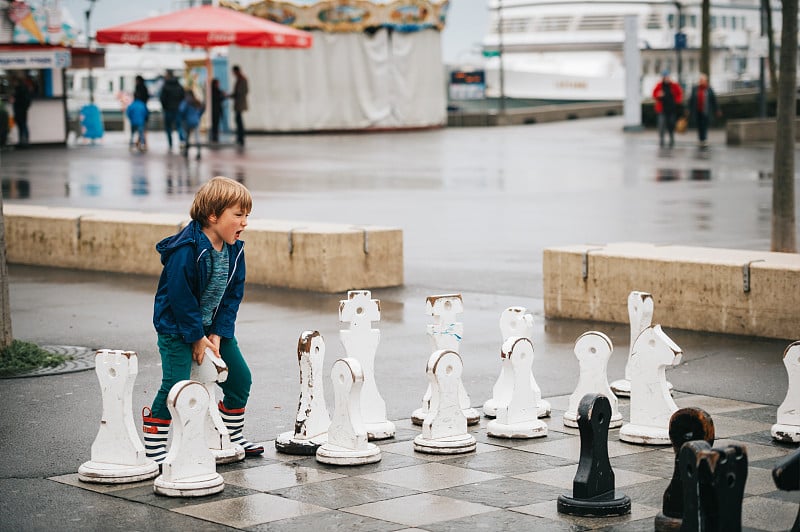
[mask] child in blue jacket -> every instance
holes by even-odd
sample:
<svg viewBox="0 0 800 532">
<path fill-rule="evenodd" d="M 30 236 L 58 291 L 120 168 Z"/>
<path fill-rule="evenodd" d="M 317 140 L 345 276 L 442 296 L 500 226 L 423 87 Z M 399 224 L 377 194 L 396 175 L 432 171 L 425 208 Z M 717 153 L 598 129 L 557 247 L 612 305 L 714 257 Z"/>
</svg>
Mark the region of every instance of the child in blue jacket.
<svg viewBox="0 0 800 532">
<path fill-rule="evenodd" d="M 147 148 L 146 143 L 146 124 L 149 113 L 145 103 L 140 100 L 136 99 L 129 104 L 126 110 L 126 114 L 131 126 L 131 135 L 129 144 L 131 151 L 138 148 L 138 151 L 145 152 Z M 134 143 L 134 137 L 138 133 L 138 139 Z"/>
<path fill-rule="evenodd" d="M 179 106 L 178 113 L 180 123 L 184 130 L 186 142 L 183 152 L 184 157 L 188 157 L 188 153 L 191 140 L 191 136 L 193 133 L 197 149 L 196 160 L 201 158 L 201 151 L 199 131 L 200 119 L 204 111 L 204 106 L 196 97 L 192 90 L 186 90 L 184 99 Z"/>
<path fill-rule="evenodd" d="M 158 463 L 164 461 L 171 417 L 165 401 L 171 389 L 179 381 L 189 379 L 193 362 L 202 363 L 204 356 L 220 356 L 228 366 L 228 379 L 219 385 L 225 394 L 218 406 L 223 421 L 229 431 L 231 442 L 243 446 L 246 456 L 256 456 L 264 453 L 264 447 L 247 441 L 243 436 L 244 414 L 252 382 L 250 370 L 239 348 L 234 333 L 236 318 L 244 290 L 245 266 L 243 243 L 240 239 L 252 207 L 252 197 L 244 185 L 226 177 L 214 177 L 198 189 L 190 210 L 191 222 L 178 233 L 159 242 L 155 249 L 160 253 L 163 267 L 155 297 L 153 322 L 158 335 L 158 343 L 162 364 L 162 382 L 150 408 L 143 408 L 143 432 L 147 456 Z"/>
</svg>

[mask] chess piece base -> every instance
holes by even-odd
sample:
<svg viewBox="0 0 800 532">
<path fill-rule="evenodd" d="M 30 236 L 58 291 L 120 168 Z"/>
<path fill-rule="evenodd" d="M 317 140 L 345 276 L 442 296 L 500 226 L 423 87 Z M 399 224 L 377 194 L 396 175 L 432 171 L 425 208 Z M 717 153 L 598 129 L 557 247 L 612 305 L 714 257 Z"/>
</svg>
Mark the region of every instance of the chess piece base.
<svg viewBox="0 0 800 532">
<path fill-rule="evenodd" d="M 316 453 L 316 460 L 322 463 L 334 465 L 363 465 L 377 462 L 381 460 L 381 450 L 374 444 L 368 443 L 366 449 L 362 450 L 352 450 L 328 443 L 325 443 L 319 447 Z"/>
<path fill-rule="evenodd" d="M 197 497 L 209 495 L 221 492 L 224 488 L 224 480 L 221 475 L 216 472 L 172 482 L 164 480 L 163 475 L 158 477 L 154 482 L 154 492 L 161 495 L 172 497 Z"/>
<path fill-rule="evenodd" d="M 475 408 L 467 408 L 462 411 L 467 420 L 467 425 L 472 426 L 477 425 L 480 421 L 481 414 Z M 423 425 L 425 417 L 429 412 L 419 408 L 412 413 L 411 420 L 414 425 L 421 426 Z"/>
<path fill-rule="evenodd" d="M 550 417 L 552 409 L 551 404 L 547 401 L 543 399 L 537 403 L 537 418 L 543 418 Z"/>
<path fill-rule="evenodd" d="M 281 434 L 275 439 L 275 446 L 277 451 L 285 454 L 311 456 L 315 455 L 319 447 L 327 442 L 327 432 L 308 439 L 298 439 L 294 437 L 294 432 L 289 431 Z"/>
<path fill-rule="evenodd" d="M 245 453 L 244 448 L 239 445 L 233 445 L 229 448 L 225 449 L 217 449 L 211 448 L 210 450 L 215 459 L 216 464 L 224 464 L 237 462 L 245 459 Z"/>
<path fill-rule="evenodd" d="M 795 425 L 775 424 L 771 428 L 771 434 L 773 439 L 780 442 L 789 443 L 796 443 L 800 442 L 800 426 Z"/>
<path fill-rule="evenodd" d="M 619 492 L 614 491 L 589 499 L 578 499 L 565 495 L 559 496 L 557 502 L 557 512 L 570 515 L 585 517 L 612 517 L 626 515 L 631 512 L 631 501 L 629 497 Z"/>
<path fill-rule="evenodd" d="M 499 407 L 499 402 L 491 398 L 485 402 L 483 406 L 483 415 L 490 418 L 495 418 Z M 551 404 L 547 401 L 543 399 L 537 403 L 537 418 L 545 418 L 550 417 L 552 409 Z"/>
<path fill-rule="evenodd" d="M 562 419 L 564 426 L 574 428 L 578 428 L 577 416 L 577 412 L 564 412 Z M 617 428 L 623 426 L 623 418 L 620 412 L 615 415 L 612 415 L 611 419 L 609 423 L 609 428 Z"/>
<path fill-rule="evenodd" d="M 468 453 L 474 451 L 476 447 L 476 441 L 474 437 L 468 434 L 449 437 L 436 440 L 426 439 L 420 434 L 414 440 L 414 451 L 430 454 L 443 454 L 443 455 Z"/>
<path fill-rule="evenodd" d="M 386 420 L 388 421 L 372 422 L 365 422 L 364 424 L 367 432 L 368 440 L 382 440 L 394 437 L 396 432 L 396 428 L 393 422 Z"/>
<path fill-rule="evenodd" d="M 543 437 L 547 436 L 547 425 L 543 422 L 538 420 L 509 424 L 504 424 L 495 419 L 488 423 L 486 429 L 488 435 L 496 438 L 517 439 L 527 439 Z"/>
<path fill-rule="evenodd" d="M 622 426 L 619 433 L 620 440 L 630 443 L 646 445 L 671 445 L 668 429 L 641 425 L 636 425 L 629 423 Z"/>
<path fill-rule="evenodd" d="M 666 516 L 663 512 L 659 512 L 655 518 L 654 525 L 655 525 L 654 532 L 679 532 L 682 525 L 682 519 L 673 517 Z"/>
<path fill-rule="evenodd" d="M 611 391 L 618 397 L 624 397 L 629 398 L 631 391 L 631 384 L 629 380 L 625 379 L 622 379 L 614 381 L 610 384 Z M 667 386 L 670 393 L 672 393 L 674 387 L 671 382 L 667 382 Z"/>
<path fill-rule="evenodd" d="M 414 410 L 411 417 L 411 422 L 415 425 L 421 426 L 423 424 L 425 416 L 430 413 L 422 408 L 417 408 L 419 409 Z"/>
<path fill-rule="evenodd" d="M 79 467 L 78 474 L 79 480 L 89 483 L 110 484 L 117 484 L 137 482 L 150 479 L 159 475 L 159 465 L 149 459 L 145 464 L 141 465 L 131 466 L 90 461 L 86 462 Z"/>
</svg>

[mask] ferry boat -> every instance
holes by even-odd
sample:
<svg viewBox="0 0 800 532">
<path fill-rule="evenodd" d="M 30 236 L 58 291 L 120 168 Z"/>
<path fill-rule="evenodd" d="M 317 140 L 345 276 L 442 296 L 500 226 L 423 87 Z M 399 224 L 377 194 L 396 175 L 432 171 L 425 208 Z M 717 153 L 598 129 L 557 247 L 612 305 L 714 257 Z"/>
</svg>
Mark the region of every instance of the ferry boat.
<svg viewBox="0 0 800 532">
<path fill-rule="evenodd" d="M 642 94 L 648 98 L 664 70 L 670 71 L 671 77 L 688 87 L 698 80 L 702 30 L 701 1 L 631 0 L 490 0 L 490 28 L 483 42 L 488 97 L 501 97 L 500 74 L 502 60 L 503 98 L 555 101 L 605 101 L 622 100 L 625 96 L 625 67 L 623 57 L 626 16 L 635 14 L 642 69 L 641 76 Z M 759 49 L 766 49 L 761 33 L 759 0 L 723 0 L 711 4 L 710 24 L 711 28 L 710 79 L 712 87 L 719 94 L 757 86 L 759 78 Z M 773 28 L 776 43 L 780 42 L 780 8 L 773 4 Z"/>
</svg>

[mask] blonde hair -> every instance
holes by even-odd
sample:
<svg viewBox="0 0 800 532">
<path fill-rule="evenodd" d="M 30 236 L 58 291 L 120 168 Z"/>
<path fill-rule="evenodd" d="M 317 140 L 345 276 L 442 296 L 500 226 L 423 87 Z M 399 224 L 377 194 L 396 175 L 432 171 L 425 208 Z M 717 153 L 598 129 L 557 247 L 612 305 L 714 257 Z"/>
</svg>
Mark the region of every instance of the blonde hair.
<svg viewBox="0 0 800 532">
<path fill-rule="evenodd" d="M 248 189 L 241 183 L 223 176 L 216 176 L 201 186 L 194 198 L 190 211 L 190 217 L 206 228 L 209 224 L 209 218 L 212 214 L 217 217 L 221 216 L 224 210 L 231 207 L 237 206 L 249 214 L 252 209 L 252 197 Z"/>
</svg>

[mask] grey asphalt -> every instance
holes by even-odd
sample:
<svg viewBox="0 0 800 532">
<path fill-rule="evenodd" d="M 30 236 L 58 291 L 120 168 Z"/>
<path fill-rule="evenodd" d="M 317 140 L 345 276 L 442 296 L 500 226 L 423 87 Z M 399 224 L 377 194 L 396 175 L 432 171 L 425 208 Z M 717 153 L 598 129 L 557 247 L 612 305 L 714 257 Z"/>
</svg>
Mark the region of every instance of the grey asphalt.
<svg viewBox="0 0 800 532">
<path fill-rule="evenodd" d="M 535 316 L 535 375 L 545 397 L 571 393 L 577 381 L 577 361 L 572 351 L 575 339 L 588 329 L 606 332 L 616 347 L 609 366 L 609 379 L 621 378 L 628 350 L 627 325 L 543 319 L 542 249 L 556 245 L 634 241 L 761 250 L 769 250 L 772 180 L 762 178 L 772 167 L 772 145 L 726 147 L 722 131 L 712 131 L 710 150 L 698 150 L 693 131 L 679 136 L 674 150 L 659 149 L 655 131 L 623 132 L 621 117 L 609 118 L 499 128 L 463 128 L 391 133 L 250 136 L 242 153 L 229 146 L 204 149 L 200 162 L 168 152 L 162 132 L 151 132 L 147 154 L 129 154 L 125 136 L 111 132 L 100 144 L 4 151 L 0 156 L 5 203 L 68 206 L 185 213 L 198 183 L 219 174 L 241 179 L 255 196 L 252 217 L 326 222 L 398 226 L 404 231 L 405 285 L 371 292 L 383 307 L 375 375 L 391 419 L 407 418 L 419 405 L 427 384 L 424 371 L 430 348 L 426 334 L 425 297 L 432 294 L 461 293 L 464 301 L 464 382 L 474 407 L 488 399 L 499 372 L 499 313 L 509 305 L 525 306 Z M 48 481 L 51 476 L 75 472 L 88 457 L 101 412 L 99 387 L 93 370 L 61 375 L 0 381 L 0 530 L 216 529 L 220 527 L 152 507 L 123 502 Z M 156 278 L 11 265 L 9 269 L 14 337 L 43 344 L 134 350 L 139 354 L 139 371 L 133 397 L 134 412 L 149 404 L 160 382 L 160 363 L 150 316 Z M 266 441 L 292 428 L 299 390 L 296 357 L 297 340 L 302 330 L 319 329 L 327 343 L 325 374 L 344 351 L 338 339 L 338 303 L 346 294 L 321 294 L 250 286 L 239 314 L 237 336 L 255 376 L 245 432 L 255 441 Z M 785 396 L 787 381 L 781 355 L 792 339 L 778 340 L 666 329 L 684 352 L 683 364 L 667 373 L 676 390 L 778 406 Z M 800 186 L 796 183 L 796 204 L 800 206 Z"/>
</svg>

